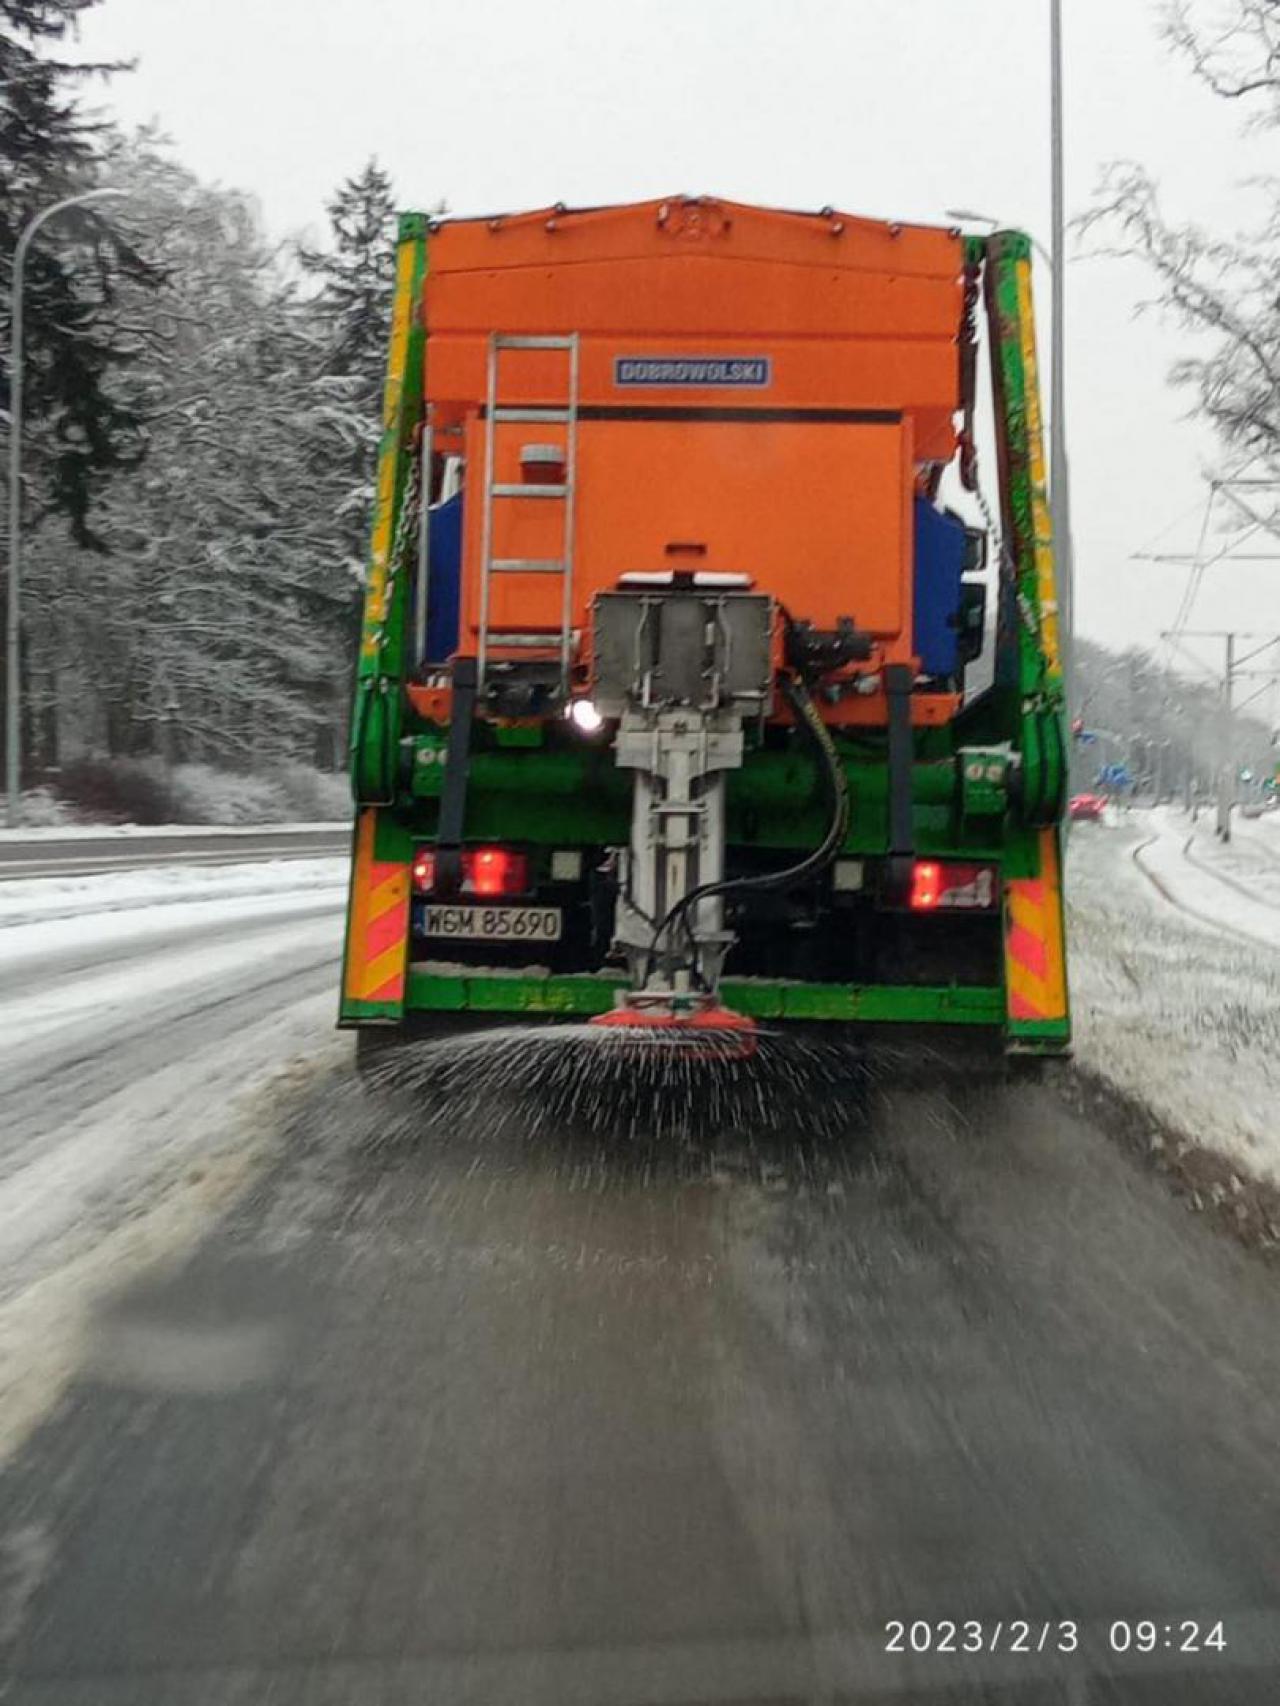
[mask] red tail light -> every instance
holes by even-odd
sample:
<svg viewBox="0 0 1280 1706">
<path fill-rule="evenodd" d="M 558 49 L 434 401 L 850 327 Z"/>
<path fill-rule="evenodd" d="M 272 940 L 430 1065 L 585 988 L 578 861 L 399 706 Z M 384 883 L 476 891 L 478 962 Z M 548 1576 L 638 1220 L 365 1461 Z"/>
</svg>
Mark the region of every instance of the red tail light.
<svg viewBox="0 0 1280 1706">
<path fill-rule="evenodd" d="M 463 850 L 461 858 L 462 870 L 461 893 L 479 898 L 495 898 L 525 894 L 529 887 L 528 855 L 505 848 L 490 846 Z M 413 886 L 417 893 L 432 893 L 436 880 L 436 854 L 433 848 L 419 848 L 411 865 Z"/>
<path fill-rule="evenodd" d="M 926 911 L 936 909 L 940 903 L 942 872 L 941 864 L 933 861 L 917 861 L 913 869 L 910 905 L 912 910 Z"/>
<path fill-rule="evenodd" d="M 909 900 L 910 910 L 924 912 L 938 910 L 991 910 L 997 905 L 999 892 L 996 867 L 987 864 L 919 860 L 914 864 Z"/>
<path fill-rule="evenodd" d="M 464 891 L 469 890 L 477 896 L 491 897 L 524 893 L 527 888 L 527 860 L 526 855 L 498 847 L 487 847 L 469 851 L 463 855 Z"/>
<path fill-rule="evenodd" d="M 418 849 L 412 864 L 412 881 L 415 892 L 426 893 L 434 889 L 435 873 L 435 855 L 431 849 Z"/>
</svg>

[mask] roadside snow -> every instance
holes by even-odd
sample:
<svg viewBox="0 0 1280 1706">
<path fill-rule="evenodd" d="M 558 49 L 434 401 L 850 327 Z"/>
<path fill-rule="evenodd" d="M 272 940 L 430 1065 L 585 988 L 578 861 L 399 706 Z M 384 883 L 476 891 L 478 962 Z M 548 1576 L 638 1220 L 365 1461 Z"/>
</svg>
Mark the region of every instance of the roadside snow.
<svg viewBox="0 0 1280 1706">
<path fill-rule="evenodd" d="M 154 1264 L 180 1260 L 270 1160 L 279 1129 L 279 1110 L 299 1087 L 344 1061 L 348 1050 L 332 1030 L 333 998 L 329 990 L 311 995 L 106 1099 L 75 1122 L 30 1163 L 5 1177 L 0 1218 L 0 1463 L 11 1454 L 50 1408 L 98 1340 L 97 1312 L 103 1301 Z"/>
<path fill-rule="evenodd" d="M 1280 950 L 1280 845 L 1272 858 L 1258 839 L 1240 835 L 1234 826 L 1230 844 L 1219 843 L 1212 831 L 1212 818 L 1202 813 L 1197 822 L 1166 806 L 1150 813 L 1149 840 L 1133 855 L 1142 870 L 1172 903 L 1217 931 Z"/>
<path fill-rule="evenodd" d="M 0 884 L 0 933 L 13 927 L 70 919 L 85 929 L 100 922 L 96 915 L 201 902 L 238 900 L 254 896 L 293 896 L 345 889 L 350 863 L 344 856 L 318 859 L 267 860 L 245 864 L 201 867 L 166 865 L 91 875 L 18 879 Z"/>
<path fill-rule="evenodd" d="M 1280 1184 L 1280 840 L 1268 826 L 1250 824 L 1230 847 L 1219 846 L 1204 815 L 1197 824 L 1171 807 L 1154 812 L 1135 812 L 1110 825 L 1077 825 L 1069 838 L 1067 892 L 1076 1052 L 1080 1064 L 1146 1105 L 1157 1123 L 1192 1145 L 1216 1151 L 1253 1176 Z"/>
<path fill-rule="evenodd" d="M 313 832 L 337 833 L 351 830 L 350 820 L 340 820 L 290 823 L 278 822 L 249 826 L 242 824 L 176 824 L 154 825 L 120 824 L 73 825 L 9 828 L 0 829 L 0 842 L 56 842 L 138 837 L 149 839 L 169 837 L 202 839 L 211 837 L 258 838 L 273 835 L 294 835 Z"/>
<path fill-rule="evenodd" d="M 0 889 L 7 927 L 0 930 L 0 1458 L 38 1419 L 79 1364 L 97 1303 L 151 1262 L 180 1256 L 270 1157 L 279 1132 L 278 1106 L 300 1082 L 346 1061 L 351 1044 L 333 1032 L 348 861 L 330 859 L 10 882 Z"/>
</svg>

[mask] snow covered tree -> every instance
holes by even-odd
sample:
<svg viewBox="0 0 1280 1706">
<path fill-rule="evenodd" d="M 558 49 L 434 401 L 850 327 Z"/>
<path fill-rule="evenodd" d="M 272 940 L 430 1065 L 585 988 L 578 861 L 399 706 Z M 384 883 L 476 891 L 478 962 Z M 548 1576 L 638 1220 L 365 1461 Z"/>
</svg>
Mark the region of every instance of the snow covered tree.
<svg viewBox="0 0 1280 1706">
<path fill-rule="evenodd" d="M 326 250 L 300 249 L 299 258 L 304 270 L 320 283 L 314 305 L 324 325 L 329 346 L 329 371 L 359 377 L 365 386 L 365 399 L 377 401 L 389 327 L 396 230 L 396 208 L 390 176 L 372 158 L 360 173 L 344 182 L 327 204 L 332 244 Z"/>
<path fill-rule="evenodd" d="M 1280 266 L 1280 188 L 1273 180 L 1257 187 L 1266 200 L 1263 215 L 1252 235 L 1224 235 L 1166 217 L 1155 181 L 1141 164 L 1124 160 L 1108 168 L 1095 207 L 1082 223 L 1114 253 L 1141 258 L 1156 277 L 1160 300 L 1191 333 L 1203 335 L 1172 370 L 1172 380 L 1196 392 L 1199 409 L 1231 451 L 1262 458 L 1273 471 L 1280 471 L 1280 304 L 1275 283 Z M 1280 124 L 1280 0 L 1178 0 L 1164 8 L 1165 36 L 1196 77 L 1222 98 L 1240 102 L 1251 124 Z"/>
<path fill-rule="evenodd" d="M 141 458 L 121 459 L 94 499 L 92 549 L 66 511 L 29 533 L 26 607 L 32 769 L 49 772 L 80 754 L 193 761 L 249 770 L 291 759 L 328 767 L 341 765 L 370 516 L 394 262 L 394 216 L 389 181 L 374 165 L 342 187 L 331 205 L 332 249 L 304 257 L 269 243 L 249 198 L 199 182 L 150 131 L 126 138 L 104 129 L 93 140 L 100 177 L 129 192 L 114 216 L 120 242 L 146 260 L 146 271 L 122 270 L 103 314 L 131 360 L 126 374 L 105 374 L 106 395 L 127 393 Z"/>
<path fill-rule="evenodd" d="M 28 257 L 24 295 L 27 428 L 24 445 L 28 500 L 36 517 L 51 509 L 68 516 L 80 542 L 92 542 L 90 508 L 95 476 L 135 463 L 142 450 L 141 416 L 121 378 L 136 353 L 133 337 L 110 313 L 121 275 L 154 286 L 159 277 L 104 211 L 87 207 L 71 210 L 40 230 Z M 76 93 L 86 80 L 123 68 L 117 65 L 73 63 L 45 51 L 65 37 L 96 0 L 0 0 L 0 326 L 8 343 L 8 301 L 13 255 L 20 233 L 32 216 L 56 201 L 97 183 L 102 127 L 81 113 Z M 0 402 L 8 414 L 7 365 Z"/>
<path fill-rule="evenodd" d="M 84 551 L 60 524 L 48 526 L 32 543 L 28 582 L 39 619 L 31 625 L 32 697 L 44 733 L 40 754 L 47 765 L 75 750 L 205 761 L 244 768 L 286 757 L 337 762 L 349 683 L 346 585 L 334 566 L 334 518 L 343 484 L 332 472 L 346 424 L 316 405 L 313 382 L 324 358 L 324 341 L 292 291 L 246 197 L 203 185 L 145 135 L 105 147 L 112 180 L 129 186 L 129 235 L 162 267 L 168 282 L 158 294 L 127 279 L 121 286 L 119 308 L 136 329 L 135 388 L 148 425 L 149 453 L 140 467 L 120 474 L 103 494 L 97 521 L 104 552 Z"/>
<path fill-rule="evenodd" d="M 390 177 L 371 159 L 361 172 L 345 181 L 327 204 L 331 241 L 326 249 L 299 248 L 299 263 L 318 288 L 308 303 L 325 353 L 314 380 L 315 401 L 335 425 L 341 416 L 345 447 L 339 455 L 348 476 L 338 512 L 336 543 L 354 595 L 362 577 L 372 515 L 375 467 L 395 265 L 396 209 Z"/>
<path fill-rule="evenodd" d="M 1261 96 L 1254 115 L 1256 122 L 1280 124 L 1280 0 L 1218 0 L 1211 8 L 1185 0 L 1171 0 L 1164 12 L 1165 33 L 1177 52 L 1189 62 L 1196 75 L 1216 94 L 1227 99 L 1245 101 Z"/>
</svg>

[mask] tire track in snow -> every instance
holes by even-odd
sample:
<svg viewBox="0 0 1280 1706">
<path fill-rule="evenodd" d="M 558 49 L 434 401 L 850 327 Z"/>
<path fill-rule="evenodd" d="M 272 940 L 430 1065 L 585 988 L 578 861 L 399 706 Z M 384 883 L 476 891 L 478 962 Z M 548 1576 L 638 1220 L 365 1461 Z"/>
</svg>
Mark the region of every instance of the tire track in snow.
<svg viewBox="0 0 1280 1706">
<path fill-rule="evenodd" d="M 69 1118 L 87 1110 L 97 1101 L 207 1045 L 251 1025 L 255 1014 L 272 1010 L 269 998 L 278 991 L 289 991 L 289 1004 L 321 991 L 326 979 L 336 974 L 337 958 L 332 946 L 319 955 L 310 949 L 304 959 L 291 959 L 284 970 L 277 962 L 267 975 L 226 987 L 166 1017 L 139 1010 L 102 1036 L 94 1046 L 67 1057 L 51 1049 L 42 1054 L 36 1069 L 7 1090 L 0 1103 L 5 1128 L 22 1136 L 17 1145 L 0 1151 L 0 1168 Z"/>
<path fill-rule="evenodd" d="M 1280 904 L 1266 897 L 1235 878 L 1194 856 L 1191 850 L 1195 841 L 1194 834 L 1187 838 L 1182 850 L 1187 862 L 1196 868 L 1239 893 L 1251 902 L 1268 908 L 1273 911 L 1280 911 Z"/>
<path fill-rule="evenodd" d="M 1219 933 L 1230 936 L 1252 947 L 1262 947 L 1274 952 L 1280 951 L 1272 941 L 1232 925 L 1210 913 L 1194 908 L 1176 896 L 1162 878 L 1153 871 L 1142 857 L 1143 853 L 1161 840 L 1160 836 L 1151 836 L 1131 849 L 1131 857 L 1136 867 L 1166 903 L 1187 916 Z"/>
</svg>

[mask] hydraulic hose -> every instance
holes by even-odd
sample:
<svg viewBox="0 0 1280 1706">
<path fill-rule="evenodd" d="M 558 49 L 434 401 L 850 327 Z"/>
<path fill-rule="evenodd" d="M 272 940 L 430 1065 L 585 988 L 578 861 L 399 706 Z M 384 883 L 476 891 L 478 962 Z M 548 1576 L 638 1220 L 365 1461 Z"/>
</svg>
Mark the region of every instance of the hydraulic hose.
<svg viewBox="0 0 1280 1706">
<path fill-rule="evenodd" d="M 656 925 L 645 964 L 646 983 L 662 939 L 679 921 L 684 923 L 693 956 L 692 968 L 699 983 L 705 988 L 697 962 L 697 947 L 690 921 L 691 910 L 703 900 L 714 896 L 731 897 L 748 893 L 783 892 L 822 872 L 833 861 L 847 834 L 851 804 L 845 772 L 829 732 L 799 675 L 783 674 L 778 677 L 781 691 L 798 724 L 817 750 L 831 813 L 827 831 L 819 846 L 794 865 L 775 872 L 717 881 L 695 888 L 679 899 Z"/>
</svg>

